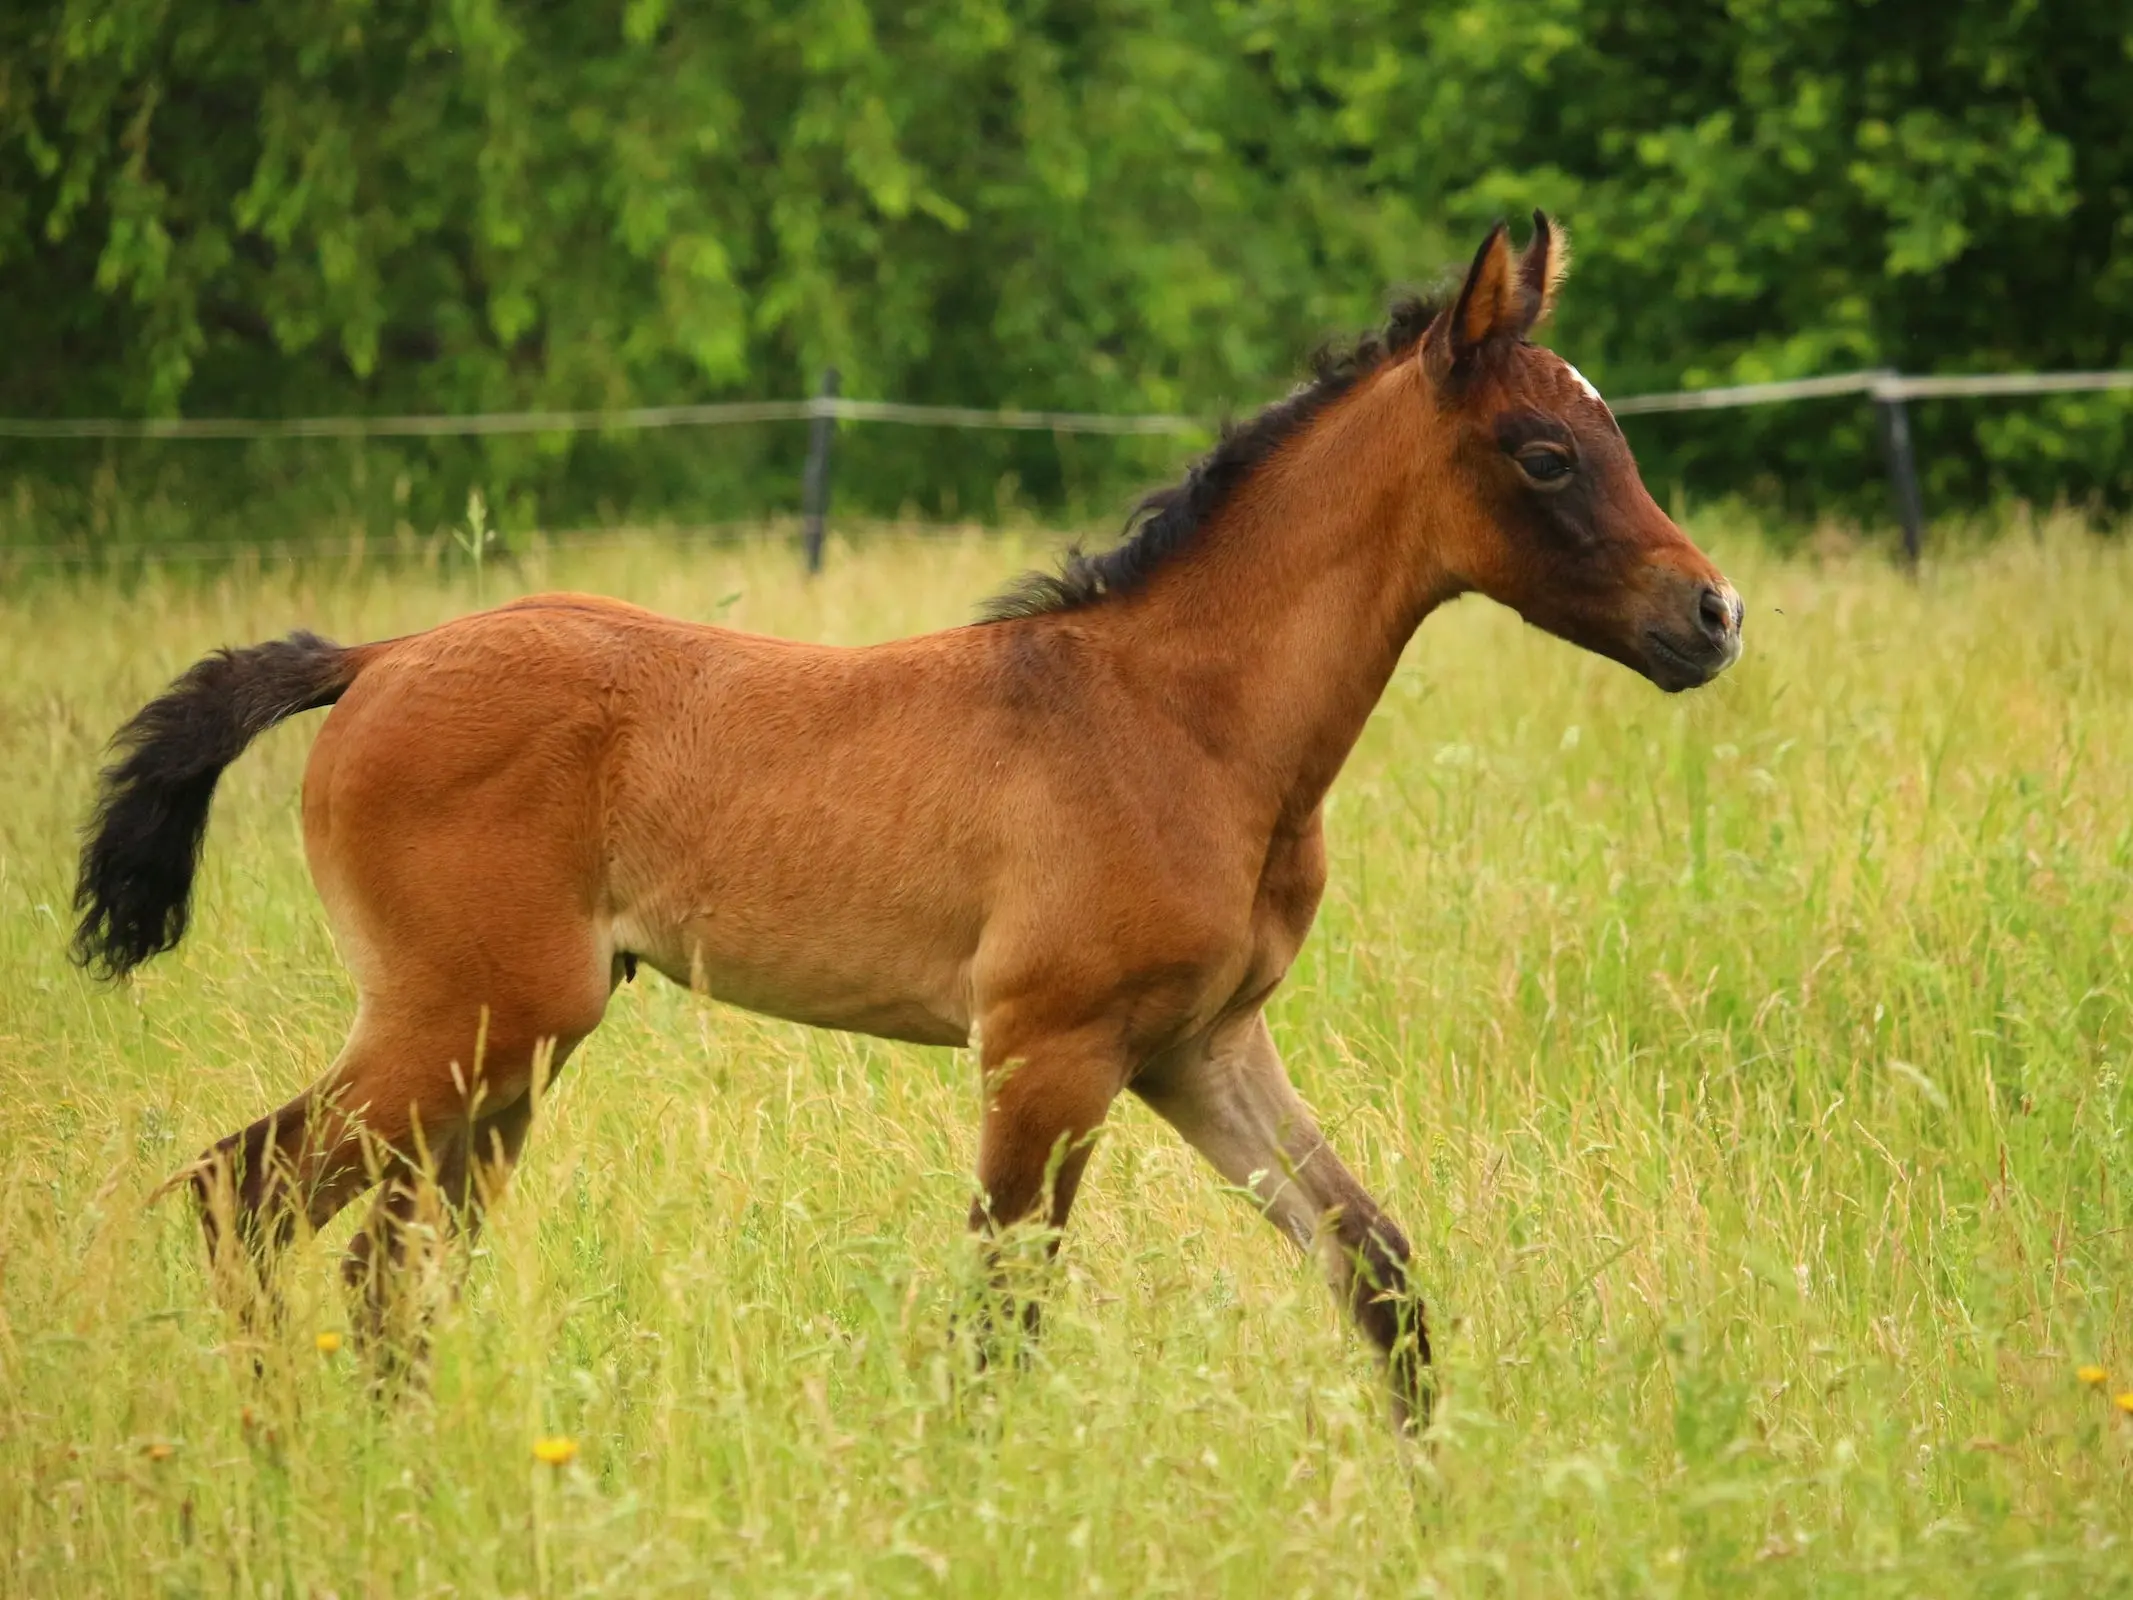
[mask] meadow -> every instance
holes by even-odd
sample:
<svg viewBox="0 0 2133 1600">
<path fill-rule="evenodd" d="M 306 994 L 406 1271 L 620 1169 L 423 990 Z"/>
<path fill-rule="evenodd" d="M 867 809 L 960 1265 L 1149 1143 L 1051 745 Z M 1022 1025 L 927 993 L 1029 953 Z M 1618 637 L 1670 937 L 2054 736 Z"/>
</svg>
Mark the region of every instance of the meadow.
<svg viewBox="0 0 2133 1600">
<path fill-rule="evenodd" d="M 317 717 L 272 732 L 223 779 L 189 942 L 120 989 L 94 985 L 64 959 L 74 839 L 105 738 L 139 703 L 206 649 L 311 627 L 347 641 L 404 631 L 534 588 L 586 588 L 745 628 L 854 643 L 956 622 L 1051 535 L 885 532 L 837 545 L 811 585 L 782 541 L 708 545 L 649 535 L 544 549 L 478 574 L 453 561 L 264 562 L 216 571 L 22 577 L 0 604 L 0 1593 L 28 1595 L 944 1594 L 948 1595 L 2133 1594 L 2133 544 L 2049 523 L 1933 559 L 1916 582 L 1869 553 L 1778 555 L 1722 518 L 1693 527 L 1748 597 L 1746 659 L 1711 689 L 1676 699 L 1470 599 L 1425 625 L 1332 799 L 1333 882 L 1318 927 L 1271 1014 L 1291 1069 L 1352 1163 L 1409 1229 L 1434 1310 L 1443 1395 L 1426 1447 L 1402 1453 L 1371 1361 L 1306 1265 L 1141 1107 L 1121 1102 L 1093 1161 L 1029 1359 L 969 1373 L 949 1332 L 976 1265 L 965 1235 L 978 1091 L 968 1055 L 816 1033 L 705 1003 L 645 973 L 550 1092 L 528 1156 L 437 1332 L 427 1388 L 379 1404 L 346 1335 L 335 1264 L 348 1219 L 296 1252 L 287 1321 L 255 1377 L 209 1297 L 191 1216 L 149 1195 L 175 1167 L 319 1074 L 343 1037 L 351 1001 L 300 858 L 297 782 Z"/>
</svg>

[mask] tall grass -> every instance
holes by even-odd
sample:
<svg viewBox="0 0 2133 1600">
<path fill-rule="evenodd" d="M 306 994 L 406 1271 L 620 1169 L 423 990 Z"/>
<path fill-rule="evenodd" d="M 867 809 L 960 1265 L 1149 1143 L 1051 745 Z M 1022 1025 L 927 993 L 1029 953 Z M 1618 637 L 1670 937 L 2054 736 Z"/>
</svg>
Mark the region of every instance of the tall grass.
<svg viewBox="0 0 2133 1600">
<path fill-rule="evenodd" d="M 705 1004 L 646 975 L 574 1061 L 437 1337 L 428 1392 L 379 1405 L 345 1346 L 331 1231 L 294 1258 L 290 1322 L 255 1380 L 209 1302 L 190 1218 L 147 1194 L 191 1153 L 314 1078 L 340 1043 L 351 1001 L 301 864 L 296 794 L 310 723 L 272 733 L 225 778 L 190 942 L 121 990 L 97 989 L 62 959 L 72 843 L 105 736 L 204 649 L 308 626 L 351 640 L 418 628 L 472 606 L 471 576 L 400 566 L 39 582 L 0 602 L 0 1581 L 7 1593 L 336 1594 L 2017 1594 L 2133 1592 L 2133 1350 L 2133 553 L 2059 530 L 1948 559 L 1915 584 L 1871 561 L 1783 562 L 1701 528 L 1750 599 L 1747 658 L 1712 690 L 1674 700 L 1473 600 L 1426 626 L 1334 795 L 1329 901 L 1273 1015 L 1290 1066 L 1344 1151 L 1411 1230 L 1433 1302 L 1445 1395 L 1430 1449 L 1401 1459 L 1371 1364 L 1306 1266 L 1139 1107 L 1120 1105 L 1092 1166 L 1031 1362 L 959 1378 L 948 1327 L 965 1291 L 976 1090 L 968 1057 L 792 1028 Z M 975 536 L 843 548 L 811 587 L 779 545 L 695 550 L 652 539 L 533 556 L 483 576 L 488 593 L 580 586 L 743 627 L 854 642 L 952 622 L 1034 548 Z M 562 1466 L 531 1453 L 552 1435 L 577 1447 Z"/>
</svg>

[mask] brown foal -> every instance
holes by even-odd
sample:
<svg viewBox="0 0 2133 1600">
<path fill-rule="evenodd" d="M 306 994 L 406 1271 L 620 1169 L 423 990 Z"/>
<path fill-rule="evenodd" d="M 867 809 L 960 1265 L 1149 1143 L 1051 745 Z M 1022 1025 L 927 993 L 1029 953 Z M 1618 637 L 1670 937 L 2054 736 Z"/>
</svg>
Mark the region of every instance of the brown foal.
<svg viewBox="0 0 2133 1600">
<path fill-rule="evenodd" d="M 79 954 L 116 975 L 177 942 L 215 779 L 252 736 L 293 713 L 330 705 L 302 790 L 307 857 L 361 999 L 347 1044 L 325 1078 L 205 1155 L 193 1172 L 212 1248 L 238 1237 L 263 1270 L 301 1218 L 315 1229 L 374 1184 L 384 1190 L 351 1255 L 350 1281 L 376 1304 L 428 1206 L 469 1227 L 522 1150 L 538 1086 L 599 1024 L 613 988 L 639 961 L 717 998 L 780 1018 L 978 1051 L 986 1085 L 973 1224 L 1065 1223 L 1096 1131 L 1121 1090 L 1134 1091 L 1308 1251 L 1386 1357 L 1403 1415 L 1424 1405 L 1428 1346 L 1406 1240 L 1330 1147 L 1287 1077 L 1262 1011 L 1309 930 L 1326 879 L 1322 802 L 1417 626 L 1437 605 L 1472 590 L 1672 691 L 1703 684 L 1737 658 L 1742 607 L 1731 587 L 1648 496 L 1610 411 L 1572 367 L 1526 337 L 1548 310 L 1565 263 L 1561 237 L 1538 213 L 1528 249 L 1493 230 L 1448 307 L 1402 306 L 1384 332 L 1321 364 L 1314 381 L 1227 436 L 1180 486 L 1150 499 L 1122 547 L 1022 583 L 975 625 L 862 649 L 826 648 L 675 621 L 604 598 L 535 597 L 396 640 L 343 649 L 308 635 L 206 658 L 121 732 L 81 863 Z"/>
</svg>

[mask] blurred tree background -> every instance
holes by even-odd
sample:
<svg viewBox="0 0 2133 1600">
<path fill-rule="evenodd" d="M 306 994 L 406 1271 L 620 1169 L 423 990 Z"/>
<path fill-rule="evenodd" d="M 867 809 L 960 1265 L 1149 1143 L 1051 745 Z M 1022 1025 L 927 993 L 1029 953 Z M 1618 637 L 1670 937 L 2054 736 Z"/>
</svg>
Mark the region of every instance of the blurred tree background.
<svg viewBox="0 0 2133 1600">
<path fill-rule="evenodd" d="M 1552 339 L 1616 394 L 1891 366 L 1914 372 L 2118 367 L 2133 336 L 2133 10 L 2066 0 L 1564 0 L 748 0 L 507 5 L 495 0 L 14 0 L 0 18 L 0 415 L 270 415 L 620 406 L 804 395 L 833 363 L 848 395 L 987 406 L 1221 414 L 1279 394 L 1320 337 L 1371 323 L 1391 290 L 1456 271 L 1490 221 L 1543 205 L 1572 227 L 1580 264 Z M 435 525 L 478 483 L 518 521 L 725 520 L 793 505 L 805 428 L 772 426 L 637 434 L 346 444 L 0 443 L 0 472 L 57 536 L 81 534 L 98 499 L 161 497 L 185 526 L 258 531 L 307 497 L 340 515 Z M 1069 515 L 1107 508 L 1176 461 L 1178 443 L 847 427 L 838 448 L 840 509 L 987 516 L 1009 501 Z M 2096 395 L 1913 405 L 1928 498 L 1939 510 L 2008 498 L 2133 503 L 2132 403 Z M 1741 494 L 1788 512 L 1883 506 L 1871 406 L 1847 400 L 1630 423 L 1657 493 Z"/>
</svg>

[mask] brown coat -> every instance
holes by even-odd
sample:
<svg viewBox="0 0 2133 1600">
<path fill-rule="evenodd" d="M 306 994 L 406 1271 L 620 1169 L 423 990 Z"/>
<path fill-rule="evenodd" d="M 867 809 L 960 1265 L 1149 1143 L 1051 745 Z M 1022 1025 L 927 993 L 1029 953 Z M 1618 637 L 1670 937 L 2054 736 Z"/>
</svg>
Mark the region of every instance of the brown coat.
<svg viewBox="0 0 2133 1600">
<path fill-rule="evenodd" d="M 83 867 L 84 949 L 122 970 L 182 931 L 185 842 L 150 801 L 199 834 L 207 805 L 173 807 L 183 743 L 220 716 L 227 727 L 190 765 L 216 772 L 252 732 L 292 710 L 332 702 L 303 786 L 306 852 L 361 1001 L 348 1044 L 325 1081 L 209 1153 L 197 1176 L 214 1241 L 235 1229 L 264 1260 L 298 1207 L 317 1225 L 382 1174 L 390 1181 L 350 1266 L 376 1305 L 427 1176 L 468 1216 L 520 1149 L 536 1086 L 598 1025 L 613 986 L 640 961 L 724 1001 L 802 1022 L 936 1044 L 976 1043 L 989 1084 L 973 1220 L 989 1231 L 1039 1212 L 1063 1225 L 1093 1133 L 1122 1089 L 1142 1095 L 1300 1243 L 1322 1247 L 1337 1287 L 1388 1355 L 1403 1404 L 1420 1404 L 1427 1349 L 1402 1237 L 1330 1150 L 1288 1083 L 1260 1012 L 1308 933 L 1325 883 L 1322 802 L 1415 629 L 1436 605 L 1475 590 L 1674 689 L 1705 681 L 1739 653 L 1738 597 L 1648 497 L 1607 407 L 1561 359 L 1524 341 L 1561 275 L 1557 237 L 1541 218 L 1523 259 L 1492 233 L 1455 305 L 1433 317 L 1411 314 L 1224 443 L 1122 549 L 1009 597 L 991 622 L 862 649 L 833 649 L 687 624 L 594 596 L 539 596 L 395 641 L 342 650 L 306 637 L 206 661 L 128 729 Z"/>
</svg>

